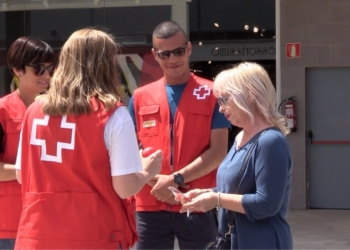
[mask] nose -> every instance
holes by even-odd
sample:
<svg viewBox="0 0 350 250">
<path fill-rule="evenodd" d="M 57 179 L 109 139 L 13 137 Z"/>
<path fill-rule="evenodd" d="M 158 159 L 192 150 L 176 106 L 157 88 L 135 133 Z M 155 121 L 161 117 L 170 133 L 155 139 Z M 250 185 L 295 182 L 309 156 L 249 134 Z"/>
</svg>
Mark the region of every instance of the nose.
<svg viewBox="0 0 350 250">
<path fill-rule="evenodd" d="M 225 111 L 225 106 L 219 105 L 219 111 L 220 113 L 224 113 Z"/>
</svg>

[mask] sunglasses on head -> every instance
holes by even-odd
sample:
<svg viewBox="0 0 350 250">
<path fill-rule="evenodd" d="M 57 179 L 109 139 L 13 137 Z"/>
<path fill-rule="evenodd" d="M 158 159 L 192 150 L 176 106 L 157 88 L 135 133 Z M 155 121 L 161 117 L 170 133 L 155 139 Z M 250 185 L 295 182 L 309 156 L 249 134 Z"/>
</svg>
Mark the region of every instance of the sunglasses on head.
<svg viewBox="0 0 350 250">
<path fill-rule="evenodd" d="M 43 64 L 37 63 L 39 64 L 34 64 L 28 65 L 26 66 L 32 67 L 34 70 L 34 74 L 37 76 L 42 76 L 45 72 L 46 69 L 50 75 L 51 76 L 52 76 L 54 69 L 54 64 L 49 64 L 51 65 L 46 66 Z"/>
<path fill-rule="evenodd" d="M 158 51 L 155 49 L 154 49 L 156 54 L 157 54 L 160 59 L 168 59 L 170 57 L 171 53 L 175 56 L 178 57 L 183 56 L 185 54 L 187 47 L 187 43 L 186 45 L 175 49 L 170 51 Z"/>
</svg>

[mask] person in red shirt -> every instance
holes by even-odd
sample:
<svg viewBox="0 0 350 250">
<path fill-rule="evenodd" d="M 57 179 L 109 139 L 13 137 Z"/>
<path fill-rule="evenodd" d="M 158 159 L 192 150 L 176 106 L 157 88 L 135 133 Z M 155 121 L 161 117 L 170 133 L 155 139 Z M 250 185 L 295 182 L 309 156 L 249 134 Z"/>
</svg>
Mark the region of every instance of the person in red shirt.
<svg viewBox="0 0 350 250">
<path fill-rule="evenodd" d="M 203 249 L 206 243 L 215 240 L 217 229 L 214 218 L 211 214 L 195 212 L 188 217 L 179 213 L 181 206 L 174 198 L 173 193 L 167 188 L 171 186 L 177 188 L 184 192 L 190 190 L 200 188 L 210 188 L 216 186 L 216 169 L 227 153 L 229 121 L 219 111 L 217 100 L 213 94 L 212 87 L 213 81 L 199 77 L 191 73 L 189 66 L 189 58 L 192 52 L 192 46 L 181 26 L 173 21 L 166 21 L 157 25 L 153 32 L 153 46 L 152 53 L 163 72 L 163 77 L 157 81 L 145 85 L 135 90 L 129 104 L 129 111 L 134 118 L 134 122 L 139 141 L 145 147 L 154 146 L 162 149 L 164 157 L 161 173 L 154 178 L 136 195 L 137 227 L 139 238 L 136 249 L 174 249 L 174 238 L 177 238 L 180 249 Z"/>
<path fill-rule="evenodd" d="M 21 125 L 26 110 L 29 105 L 34 102 L 36 96 L 47 90 L 54 67 L 54 54 L 52 48 L 46 43 L 34 37 L 20 37 L 12 43 L 8 50 L 7 57 L 8 66 L 13 75 L 19 79 L 18 89 L 0 99 L 0 138 L 1 142 L 0 147 L 0 249 L 13 249 L 17 231 L 22 206 L 21 187 L 16 179 L 16 174 L 14 166 L 18 147 Z"/>
<path fill-rule="evenodd" d="M 146 158 L 141 157 L 143 150 L 139 150 L 132 120 L 127 110 L 122 103 L 121 87 L 117 56 L 120 48 L 111 35 L 96 29 L 86 28 L 74 32 L 65 43 L 60 54 L 58 66 L 53 76 L 49 92 L 36 100 L 28 109 L 24 118 L 20 144 L 16 165 L 18 182 L 22 183 L 23 197 L 23 207 L 16 242 L 15 249 L 129 249 L 137 240 L 135 220 L 135 205 L 129 197 L 137 193 L 147 181 L 160 172 L 163 151 L 158 150 Z"/>
</svg>

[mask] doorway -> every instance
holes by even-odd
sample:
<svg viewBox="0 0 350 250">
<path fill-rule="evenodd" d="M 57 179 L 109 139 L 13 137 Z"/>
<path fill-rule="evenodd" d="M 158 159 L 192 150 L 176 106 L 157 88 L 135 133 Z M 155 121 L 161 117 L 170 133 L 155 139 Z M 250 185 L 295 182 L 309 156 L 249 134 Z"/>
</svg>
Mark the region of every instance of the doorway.
<svg viewBox="0 0 350 250">
<path fill-rule="evenodd" d="M 306 145 L 307 149 L 308 183 L 309 183 L 308 198 L 310 208 L 337 209 L 350 209 L 350 201 L 349 196 L 350 184 L 349 180 L 350 176 L 350 99 L 350 67 L 340 67 L 338 68 L 310 68 L 306 69 L 306 115 L 307 141 Z"/>
</svg>

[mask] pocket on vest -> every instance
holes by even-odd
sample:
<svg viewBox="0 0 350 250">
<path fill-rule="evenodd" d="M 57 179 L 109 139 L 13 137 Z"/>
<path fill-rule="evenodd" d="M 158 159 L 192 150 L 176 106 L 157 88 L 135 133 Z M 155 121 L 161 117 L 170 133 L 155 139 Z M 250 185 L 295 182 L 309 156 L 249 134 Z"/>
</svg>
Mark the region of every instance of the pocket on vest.
<svg viewBox="0 0 350 250">
<path fill-rule="evenodd" d="M 140 118 L 139 126 L 139 135 L 140 137 L 145 136 L 157 136 L 158 134 L 158 130 L 160 118 L 160 105 L 151 105 L 149 106 L 141 106 L 138 113 Z"/>
<path fill-rule="evenodd" d="M 22 238 L 37 239 L 68 240 L 97 240 L 99 236 L 99 199 L 97 193 L 26 193 L 25 196 L 24 206 L 21 218 L 20 226 Z"/>
</svg>

